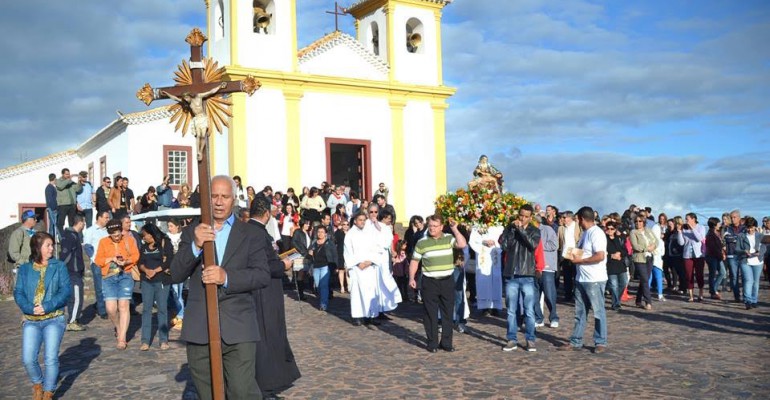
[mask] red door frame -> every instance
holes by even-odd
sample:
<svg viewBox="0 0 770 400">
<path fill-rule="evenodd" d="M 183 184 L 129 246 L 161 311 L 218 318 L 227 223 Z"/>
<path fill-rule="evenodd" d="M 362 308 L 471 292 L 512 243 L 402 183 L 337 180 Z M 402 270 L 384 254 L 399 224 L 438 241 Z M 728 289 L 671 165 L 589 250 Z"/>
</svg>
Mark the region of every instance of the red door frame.
<svg viewBox="0 0 770 400">
<path fill-rule="evenodd" d="M 23 212 L 30 209 L 34 211 L 37 208 L 46 208 L 46 203 L 18 203 L 18 214 L 17 219 L 20 218 Z M 48 213 L 44 212 L 42 216 L 44 222 L 48 227 Z"/>
<path fill-rule="evenodd" d="M 360 198 L 371 200 L 371 140 L 363 140 L 336 138 L 327 138 L 325 140 L 326 164 L 326 181 L 331 183 L 331 164 L 330 160 L 331 156 L 331 144 L 354 145 L 358 145 L 363 147 L 363 158 L 361 167 L 363 168 L 362 175 L 363 185 L 363 193 L 359 193 Z"/>
</svg>

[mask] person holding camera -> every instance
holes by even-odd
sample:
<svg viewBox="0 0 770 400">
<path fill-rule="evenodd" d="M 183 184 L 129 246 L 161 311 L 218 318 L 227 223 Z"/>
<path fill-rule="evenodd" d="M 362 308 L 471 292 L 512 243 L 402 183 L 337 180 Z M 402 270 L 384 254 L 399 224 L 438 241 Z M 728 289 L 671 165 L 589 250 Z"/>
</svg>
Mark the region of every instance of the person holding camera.
<svg viewBox="0 0 770 400">
<path fill-rule="evenodd" d="M 694 281 L 697 281 L 699 289 L 698 301 L 703 301 L 704 285 L 704 271 L 705 261 L 702 250 L 702 246 L 705 241 L 706 235 L 704 227 L 698 224 L 697 216 L 693 213 L 688 213 L 685 218 L 685 222 L 677 232 L 677 241 L 683 248 L 683 259 L 685 275 L 685 279 L 687 284 L 688 302 L 694 302 L 694 297 L 693 293 L 694 287 Z"/>
<path fill-rule="evenodd" d="M 117 339 L 116 349 L 123 350 L 127 349 L 126 334 L 129 323 L 129 305 L 133 292 L 134 280 L 131 275 L 131 271 L 139 260 L 139 252 L 136 241 L 131 235 L 123 235 L 121 220 L 113 219 L 108 222 L 107 227 L 108 236 L 100 240 L 94 263 L 101 268 L 102 276 L 102 291 L 109 319 L 113 323 Z"/>
</svg>

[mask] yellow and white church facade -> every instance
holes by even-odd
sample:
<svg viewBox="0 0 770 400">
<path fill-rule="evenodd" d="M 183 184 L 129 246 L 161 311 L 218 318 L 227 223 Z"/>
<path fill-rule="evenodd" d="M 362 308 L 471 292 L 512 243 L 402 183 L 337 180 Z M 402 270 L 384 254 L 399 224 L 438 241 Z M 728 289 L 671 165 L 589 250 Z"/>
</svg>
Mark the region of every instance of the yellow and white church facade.
<svg viewBox="0 0 770 400">
<path fill-rule="evenodd" d="M 269 184 L 276 190 L 319 185 L 322 181 L 349 186 L 369 199 L 380 181 L 390 188 L 389 202 L 395 206 L 400 223 L 412 216 L 432 214 L 436 195 L 446 192 L 445 115 L 448 99 L 456 90 L 442 84 L 441 17 L 448 0 L 361 0 L 345 10 L 355 18 L 356 38 L 337 30 L 298 50 L 296 0 L 206 0 L 208 42 L 205 56 L 214 58 L 226 71 L 226 79 L 238 80 L 252 74 L 263 86 L 250 97 L 243 93 L 231 94 L 233 118 L 223 134 L 211 133 L 211 173 L 241 176 L 243 182 L 258 189 Z M 16 221 L 24 209 L 45 207 L 43 189 L 49 173 L 68 167 L 73 173 L 86 169 L 96 187 L 103 176 L 127 175 L 137 196 L 150 185 L 157 185 L 164 174 L 172 174 L 172 183 L 198 183 L 193 164 L 196 160 L 194 138 L 175 133 L 165 106 L 121 116 L 77 148 L 0 171 L 0 187 L 20 182 L 34 182 L 31 192 L 0 200 L 0 228 Z M 270 16 L 270 24 L 261 30 L 255 27 L 255 6 Z"/>
</svg>

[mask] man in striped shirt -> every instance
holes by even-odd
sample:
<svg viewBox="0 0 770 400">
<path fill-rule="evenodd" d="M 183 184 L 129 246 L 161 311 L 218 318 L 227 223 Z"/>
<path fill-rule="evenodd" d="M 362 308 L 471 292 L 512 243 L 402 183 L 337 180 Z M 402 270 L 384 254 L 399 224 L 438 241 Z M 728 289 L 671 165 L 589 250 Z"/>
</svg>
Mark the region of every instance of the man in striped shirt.
<svg viewBox="0 0 770 400">
<path fill-rule="evenodd" d="M 453 257 L 453 248 L 463 249 L 467 245 L 464 237 L 459 231 L 456 222 L 450 219 L 449 224 L 452 234 L 443 234 L 443 219 L 439 214 L 427 217 L 428 235 L 418 241 L 415 246 L 409 270 L 409 285 L 415 290 L 417 286 L 415 276 L 420 262 L 422 262 L 422 295 L 425 314 L 423 321 L 427 338 L 427 348 L 429 352 L 435 353 L 439 347 L 450 352 L 455 350 L 452 344 L 452 318 L 455 299 L 453 273 L 455 267 Z M 440 308 L 442 317 L 442 336 L 440 342 L 438 336 L 438 313 Z"/>
</svg>

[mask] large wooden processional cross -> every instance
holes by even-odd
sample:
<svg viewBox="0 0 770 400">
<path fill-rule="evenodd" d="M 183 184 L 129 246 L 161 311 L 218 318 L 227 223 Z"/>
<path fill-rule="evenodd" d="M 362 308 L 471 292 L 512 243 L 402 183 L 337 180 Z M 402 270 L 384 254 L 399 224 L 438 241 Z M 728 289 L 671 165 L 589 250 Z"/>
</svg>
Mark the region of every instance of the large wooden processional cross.
<svg viewBox="0 0 770 400">
<path fill-rule="evenodd" d="M 175 86 L 154 89 L 147 83 L 137 93 L 137 98 L 149 106 L 153 100 L 170 99 L 177 101 L 168 108 L 173 114 L 169 122 L 176 122 L 175 131 L 182 130 L 183 136 L 190 129 L 197 139 L 198 170 L 201 204 L 201 222 L 214 226 L 211 205 L 211 181 L 209 159 L 209 135 L 215 129 L 221 133 L 223 128 L 229 126 L 229 119 L 233 116 L 230 110 L 231 100 L 221 96 L 228 93 L 244 92 L 251 96 L 261 85 L 254 77 L 250 76 L 240 81 L 223 81 L 224 68 L 218 68 L 218 63 L 210 58 L 202 58 L 202 46 L 208 39 L 198 28 L 194 28 L 185 39 L 192 49 L 189 65 L 184 59 L 175 74 Z M 217 284 L 206 284 L 206 302 L 213 396 L 215 400 L 224 400 L 225 396 L 223 376 L 222 351 L 217 292 Z M 203 266 L 216 265 L 214 241 L 204 242 L 203 253 Z"/>
</svg>

